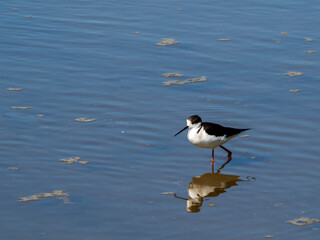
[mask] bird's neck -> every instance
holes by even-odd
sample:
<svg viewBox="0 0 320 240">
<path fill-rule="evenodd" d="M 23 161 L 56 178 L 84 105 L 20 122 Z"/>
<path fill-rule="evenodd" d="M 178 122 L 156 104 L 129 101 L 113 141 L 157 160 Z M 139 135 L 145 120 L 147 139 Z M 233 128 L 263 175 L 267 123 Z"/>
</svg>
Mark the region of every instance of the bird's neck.
<svg viewBox="0 0 320 240">
<path fill-rule="evenodd" d="M 195 131 L 199 131 L 202 125 L 202 123 L 196 123 L 195 125 L 194 123 L 190 129 L 191 130 Z"/>
</svg>

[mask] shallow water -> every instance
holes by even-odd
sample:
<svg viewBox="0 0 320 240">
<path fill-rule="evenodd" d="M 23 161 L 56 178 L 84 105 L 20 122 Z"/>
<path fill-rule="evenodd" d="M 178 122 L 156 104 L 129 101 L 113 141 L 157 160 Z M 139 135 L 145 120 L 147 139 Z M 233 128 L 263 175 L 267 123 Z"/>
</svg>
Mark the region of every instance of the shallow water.
<svg viewBox="0 0 320 240">
<path fill-rule="evenodd" d="M 72 4 L 64 1 L 28 1 L 15 0 L 0 4 L 0 59 L 1 107 L 0 182 L 1 196 L 0 235 L 1 239 L 136 239 L 232 239 L 263 239 L 267 234 L 279 239 L 319 239 L 320 223 L 300 227 L 287 222 L 301 217 L 320 218 L 319 171 L 320 142 L 319 45 L 320 4 L 316 1 L 230 1 L 226 2 L 216 1 L 77 1 Z M 210 150 L 196 148 L 187 141 L 185 133 L 173 137 L 185 124 L 185 119 L 192 114 L 199 114 L 204 120 L 239 128 L 252 128 L 247 138 L 235 138 L 224 146 L 233 151 L 233 160 L 222 169 L 220 175 L 210 173 Z M 41 193 L 50 193 L 54 190 L 65 190 L 68 194 L 69 205 L 57 198 L 42 198 L 37 201 L 19 202 L 19 198 Z M 181 85 L 162 86 L 161 82 L 206 76 L 208 81 Z M 78 156 L 89 164 L 65 164 L 59 159 Z M 225 152 L 216 149 L 217 169 L 227 160 Z M 164 38 L 173 38 L 181 43 L 170 46 L 156 46 Z M 188 194 L 192 195 L 200 190 L 211 195 L 200 199 L 191 199 Z M 163 78 L 162 74 L 172 72 L 184 74 L 182 78 Z M 187 203 L 197 203 L 197 213 L 190 213 Z M 283 75 L 289 71 L 303 72 L 302 76 L 291 77 Z M 97 119 L 89 123 L 74 121 L 81 117 Z M 8 91 L 7 88 L 22 88 L 22 91 Z M 33 107 L 25 110 L 10 107 Z M 290 93 L 291 89 L 301 89 L 296 93 Z M 166 191 L 177 195 L 162 195 Z M 319 51 L 311 54 L 303 51 Z M 310 43 L 305 38 L 314 39 Z"/>
</svg>

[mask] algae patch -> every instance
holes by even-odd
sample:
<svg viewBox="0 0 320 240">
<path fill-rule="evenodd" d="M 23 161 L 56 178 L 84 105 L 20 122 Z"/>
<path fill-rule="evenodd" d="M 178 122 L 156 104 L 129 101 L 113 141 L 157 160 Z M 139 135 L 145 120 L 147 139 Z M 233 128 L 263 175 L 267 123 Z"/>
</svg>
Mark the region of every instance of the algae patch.
<svg viewBox="0 0 320 240">
<path fill-rule="evenodd" d="M 14 106 L 10 108 L 13 109 L 20 109 L 21 110 L 32 109 L 32 107 L 18 107 Z"/>
<path fill-rule="evenodd" d="M 173 45 L 178 43 L 180 42 L 173 39 L 167 38 L 163 38 L 161 42 L 160 43 L 156 43 L 155 45 L 160 46 L 164 46 Z"/>
<path fill-rule="evenodd" d="M 298 89 L 291 89 L 290 92 L 293 93 L 297 93 L 301 91 Z"/>
<path fill-rule="evenodd" d="M 82 118 L 79 118 L 75 119 L 75 121 L 89 123 L 87 122 L 92 122 L 96 120 L 97 119 L 92 119 Z"/>
<path fill-rule="evenodd" d="M 318 222 L 320 222 L 320 220 L 318 219 L 311 219 L 304 217 L 302 217 L 298 219 L 291 220 L 288 222 L 296 226 L 304 226 L 312 224 Z"/>
<path fill-rule="evenodd" d="M 61 159 L 58 161 L 63 162 L 66 164 L 69 164 L 78 163 L 82 165 L 84 165 L 88 164 L 88 161 L 79 161 L 80 159 L 81 158 L 77 156 L 75 157 L 70 157 L 67 159 Z"/>
<path fill-rule="evenodd" d="M 39 200 L 41 198 L 58 197 L 60 199 L 64 200 L 64 203 L 67 204 L 69 203 L 68 198 L 69 194 L 64 192 L 63 190 L 55 190 L 51 193 L 41 193 L 33 195 L 32 195 L 25 197 L 21 197 L 19 200 L 19 202 L 21 202 L 35 201 Z"/>
<path fill-rule="evenodd" d="M 242 138 L 246 138 L 250 136 L 251 135 L 246 134 L 246 135 L 239 136 Z"/>
<path fill-rule="evenodd" d="M 302 72 L 298 72 L 288 71 L 290 72 L 283 74 L 291 77 L 297 76 L 301 76 L 304 74 Z"/>
<path fill-rule="evenodd" d="M 88 164 L 88 161 L 79 161 L 78 163 L 83 165 Z"/>
<path fill-rule="evenodd" d="M 21 91 L 23 89 L 21 88 L 7 88 L 8 91 Z"/>
<path fill-rule="evenodd" d="M 163 82 L 162 83 L 163 86 L 178 85 L 182 85 L 186 84 L 191 83 L 203 82 L 207 80 L 208 79 L 204 76 L 199 77 L 201 78 L 194 78 L 186 79 L 181 81 L 177 80 L 174 80 Z"/>
<path fill-rule="evenodd" d="M 163 192 L 160 194 L 165 195 L 174 195 L 176 193 L 172 192 Z"/>
<path fill-rule="evenodd" d="M 216 204 L 212 203 L 211 203 L 206 204 L 210 207 L 216 206 Z"/>
<path fill-rule="evenodd" d="M 168 78 L 166 77 L 183 77 L 184 75 L 183 74 L 175 73 L 165 73 L 161 76 Z"/>
<path fill-rule="evenodd" d="M 80 157 L 70 157 L 67 159 L 61 159 L 58 161 L 63 162 L 66 164 L 68 164 L 77 163 L 80 159 Z"/>
<path fill-rule="evenodd" d="M 6 169 L 10 170 L 18 170 L 18 168 L 16 167 L 10 167 Z"/>
</svg>

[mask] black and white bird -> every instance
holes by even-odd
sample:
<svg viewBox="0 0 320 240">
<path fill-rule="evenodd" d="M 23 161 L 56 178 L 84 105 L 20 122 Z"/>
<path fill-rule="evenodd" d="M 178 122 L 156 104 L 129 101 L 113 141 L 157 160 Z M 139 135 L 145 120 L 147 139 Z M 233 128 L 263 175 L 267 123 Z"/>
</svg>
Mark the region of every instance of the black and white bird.
<svg viewBox="0 0 320 240">
<path fill-rule="evenodd" d="M 193 115 L 188 117 L 186 121 L 188 125 L 176 134 L 173 136 L 176 136 L 188 128 L 189 128 L 188 133 L 188 140 L 197 147 L 204 148 L 212 149 L 212 157 L 211 161 L 213 167 L 214 163 L 214 150 L 216 147 L 220 147 L 228 153 L 228 157 L 231 159 L 232 152 L 222 146 L 222 145 L 238 135 L 243 132 L 250 129 L 238 129 L 229 127 L 225 127 L 218 124 L 207 122 L 202 122 L 201 118 L 197 115 Z"/>
</svg>

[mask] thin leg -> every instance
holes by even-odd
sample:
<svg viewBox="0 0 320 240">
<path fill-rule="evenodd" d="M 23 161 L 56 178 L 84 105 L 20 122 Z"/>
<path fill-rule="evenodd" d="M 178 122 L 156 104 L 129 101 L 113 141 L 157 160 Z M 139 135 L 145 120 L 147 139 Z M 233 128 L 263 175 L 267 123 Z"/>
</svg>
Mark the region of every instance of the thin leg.
<svg viewBox="0 0 320 240">
<path fill-rule="evenodd" d="M 221 145 L 220 147 L 228 153 L 228 158 L 231 158 L 232 152 L 227 149 Z"/>
<path fill-rule="evenodd" d="M 211 162 L 212 172 L 214 172 L 214 167 L 215 163 L 214 156 L 214 149 L 212 149 L 212 157 Z"/>
<path fill-rule="evenodd" d="M 212 149 L 212 160 L 210 161 L 214 162 L 214 149 Z"/>
<path fill-rule="evenodd" d="M 217 173 L 220 173 L 223 168 L 232 160 L 231 156 L 228 155 L 228 159 L 217 171 Z"/>
</svg>

